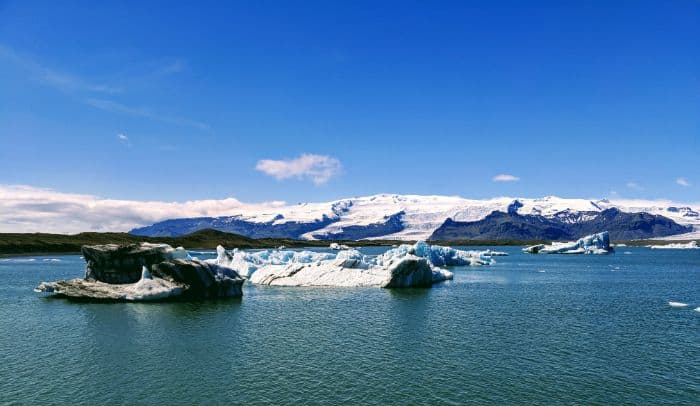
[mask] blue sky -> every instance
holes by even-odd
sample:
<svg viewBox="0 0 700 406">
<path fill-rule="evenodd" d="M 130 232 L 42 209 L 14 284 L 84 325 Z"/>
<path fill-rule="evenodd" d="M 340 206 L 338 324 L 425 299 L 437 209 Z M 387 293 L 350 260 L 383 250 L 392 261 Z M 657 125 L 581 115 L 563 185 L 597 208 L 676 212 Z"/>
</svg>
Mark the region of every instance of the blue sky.
<svg viewBox="0 0 700 406">
<path fill-rule="evenodd" d="M 31 186 L 121 199 L 154 200 L 217 199 L 232 196 L 244 201 L 316 201 L 379 193 L 446 194 L 469 197 L 528 196 L 663 198 L 689 202 L 700 201 L 699 137 L 700 3 L 696 1 L 470 2 L 279 2 L 259 1 L 229 5 L 201 2 L 187 4 L 124 2 L 0 2 L 0 184 Z M 510 175 L 518 180 L 494 181 L 497 175 Z"/>
</svg>

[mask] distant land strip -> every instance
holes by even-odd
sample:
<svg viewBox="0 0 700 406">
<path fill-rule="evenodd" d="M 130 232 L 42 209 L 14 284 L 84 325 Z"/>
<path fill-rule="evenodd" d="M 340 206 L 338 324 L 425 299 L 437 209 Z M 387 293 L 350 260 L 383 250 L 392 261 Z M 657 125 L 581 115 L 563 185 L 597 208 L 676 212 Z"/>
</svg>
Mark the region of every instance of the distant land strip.
<svg viewBox="0 0 700 406">
<path fill-rule="evenodd" d="M 82 245 L 111 244 L 126 244 L 142 242 L 165 243 L 174 247 L 181 246 L 191 250 L 204 249 L 215 249 L 218 244 L 230 249 L 235 248 L 249 249 L 286 247 L 291 248 L 314 247 L 327 247 L 333 242 L 350 246 L 389 246 L 401 244 L 414 243 L 414 241 L 392 240 L 302 240 L 286 238 L 267 238 L 255 239 L 235 234 L 209 229 L 205 229 L 177 237 L 146 237 L 126 233 L 96 232 L 85 232 L 73 235 L 42 233 L 0 233 L 0 256 L 79 253 Z M 431 244 L 455 246 L 518 246 L 551 243 L 545 240 L 452 240 L 450 241 L 430 241 Z M 613 243 L 624 243 L 631 246 L 638 246 L 650 244 L 666 244 L 678 241 L 636 240 L 634 241 L 617 241 Z"/>
</svg>

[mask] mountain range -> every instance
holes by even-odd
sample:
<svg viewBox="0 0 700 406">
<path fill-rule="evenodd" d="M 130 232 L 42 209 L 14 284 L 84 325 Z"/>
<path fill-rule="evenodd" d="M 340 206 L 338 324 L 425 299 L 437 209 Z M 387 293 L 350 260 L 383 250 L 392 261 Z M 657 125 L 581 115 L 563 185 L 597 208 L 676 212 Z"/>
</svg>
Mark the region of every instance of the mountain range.
<svg viewBox="0 0 700 406">
<path fill-rule="evenodd" d="M 506 197 L 482 200 L 475 200 L 452 196 L 382 195 L 344 199 L 322 203 L 300 203 L 296 205 L 273 204 L 248 207 L 228 216 L 171 219 L 129 231 L 134 235 L 154 237 L 172 237 L 184 235 L 203 229 L 213 229 L 254 238 L 284 238 L 314 240 L 394 239 L 399 240 L 506 240 L 569 240 L 607 229 L 614 240 L 646 239 L 673 236 L 696 238 L 700 228 L 700 208 L 653 202 L 568 199 L 552 196 L 536 199 Z"/>
</svg>

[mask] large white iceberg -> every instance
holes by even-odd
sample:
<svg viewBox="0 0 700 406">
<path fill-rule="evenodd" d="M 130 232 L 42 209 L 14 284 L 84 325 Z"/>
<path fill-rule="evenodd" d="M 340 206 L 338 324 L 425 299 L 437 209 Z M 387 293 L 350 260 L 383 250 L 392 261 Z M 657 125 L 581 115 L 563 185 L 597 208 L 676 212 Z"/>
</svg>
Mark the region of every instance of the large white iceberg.
<svg viewBox="0 0 700 406">
<path fill-rule="evenodd" d="M 613 252 L 612 246 L 611 248 L 608 231 L 598 233 L 584 237 L 574 242 L 556 242 L 549 245 L 540 244 L 527 247 L 521 250 L 526 253 L 538 254 L 607 254 Z"/>
<path fill-rule="evenodd" d="M 689 241 L 691 242 L 683 243 L 673 243 L 662 245 L 649 245 L 648 247 L 652 249 L 700 249 L 700 247 L 696 241 Z"/>
<path fill-rule="evenodd" d="M 231 268 L 244 277 L 248 278 L 251 283 L 282 286 L 373 286 L 389 288 L 402 287 L 428 286 L 436 282 L 452 279 L 453 273 L 441 267 L 464 265 L 487 265 L 493 262 L 491 257 L 479 251 L 462 251 L 447 247 L 431 246 L 422 241 L 412 245 L 401 245 L 377 256 L 365 255 L 355 249 L 343 249 L 336 253 L 323 253 L 307 251 L 273 250 L 256 251 L 226 250 L 221 246 L 217 247 L 217 258 L 209 261 L 217 265 Z"/>
</svg>

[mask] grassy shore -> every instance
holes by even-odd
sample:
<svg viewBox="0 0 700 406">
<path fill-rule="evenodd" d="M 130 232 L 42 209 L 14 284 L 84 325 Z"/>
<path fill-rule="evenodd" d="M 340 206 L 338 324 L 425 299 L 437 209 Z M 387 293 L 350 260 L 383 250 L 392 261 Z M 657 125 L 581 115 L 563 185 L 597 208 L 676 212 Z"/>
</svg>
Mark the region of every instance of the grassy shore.
<svg viewBox="0 0 700 406">
<path fill-rule="evenodd" d="M 300 240 L 284 238 L 274 238 L 254 239 L 235 234 L 208 229 L 177 237 L 145 237 L 133 235 L 126 233 L 104 233 L 88 232 L 71 235 L 40 233 L 0 233 L 0 256 L 78 253 L 83 245 L 109 244 L 125 244 L 141 242 L 166 243 L 174 247 L 181 246 L 191 249 L 214 249 L 218 244 L 228 248 L 273 248 L 284 246 L 292 248 L 309 247 L 326 247 L 332 242 L 352 246 L 388 246 L 411 242 L 409 241 L 386 240 L 330 241 L 326 240 L 320 241 Z M 542 240 L 458 240 L 454 241 L 431 241 L 432 244 L 456 246 L 518 246 L 531 245 L 550 242 Z M 614 241 L 632 246 L 642 246 L 652 244 L 666 244 L 685 241 L 655 240 L 638 240 L 634 241 Z"/>
<path fill-rule="evenodd" d="M 181 246 L 191 249 L 214 249 L 218 244 L 228 248 L 273 248 L 284 246 L 292 248 L 297 247 L 326 247 L 333 241 L 311 241 L 282 238 L 251 239 L 240 235 L 208 229 L 199 231 L 181 237 L 146 237 L 133 235 L 126 233 L 104 233 L 88 232 L 71 235 L 40 233 L 0 233 L 0 255 L 4 256 L 13 255 L 71 253 L 78 253 L 83 245 L 110 244 L 125 244 L 141 242 L 166 243 L 174 247 Z M 351 246 L 387 246 L 402 243 L 398 241 L 382 240 L 362 240 L 358 241 L 334 241 L 343 244 Z"/>
</svg>

